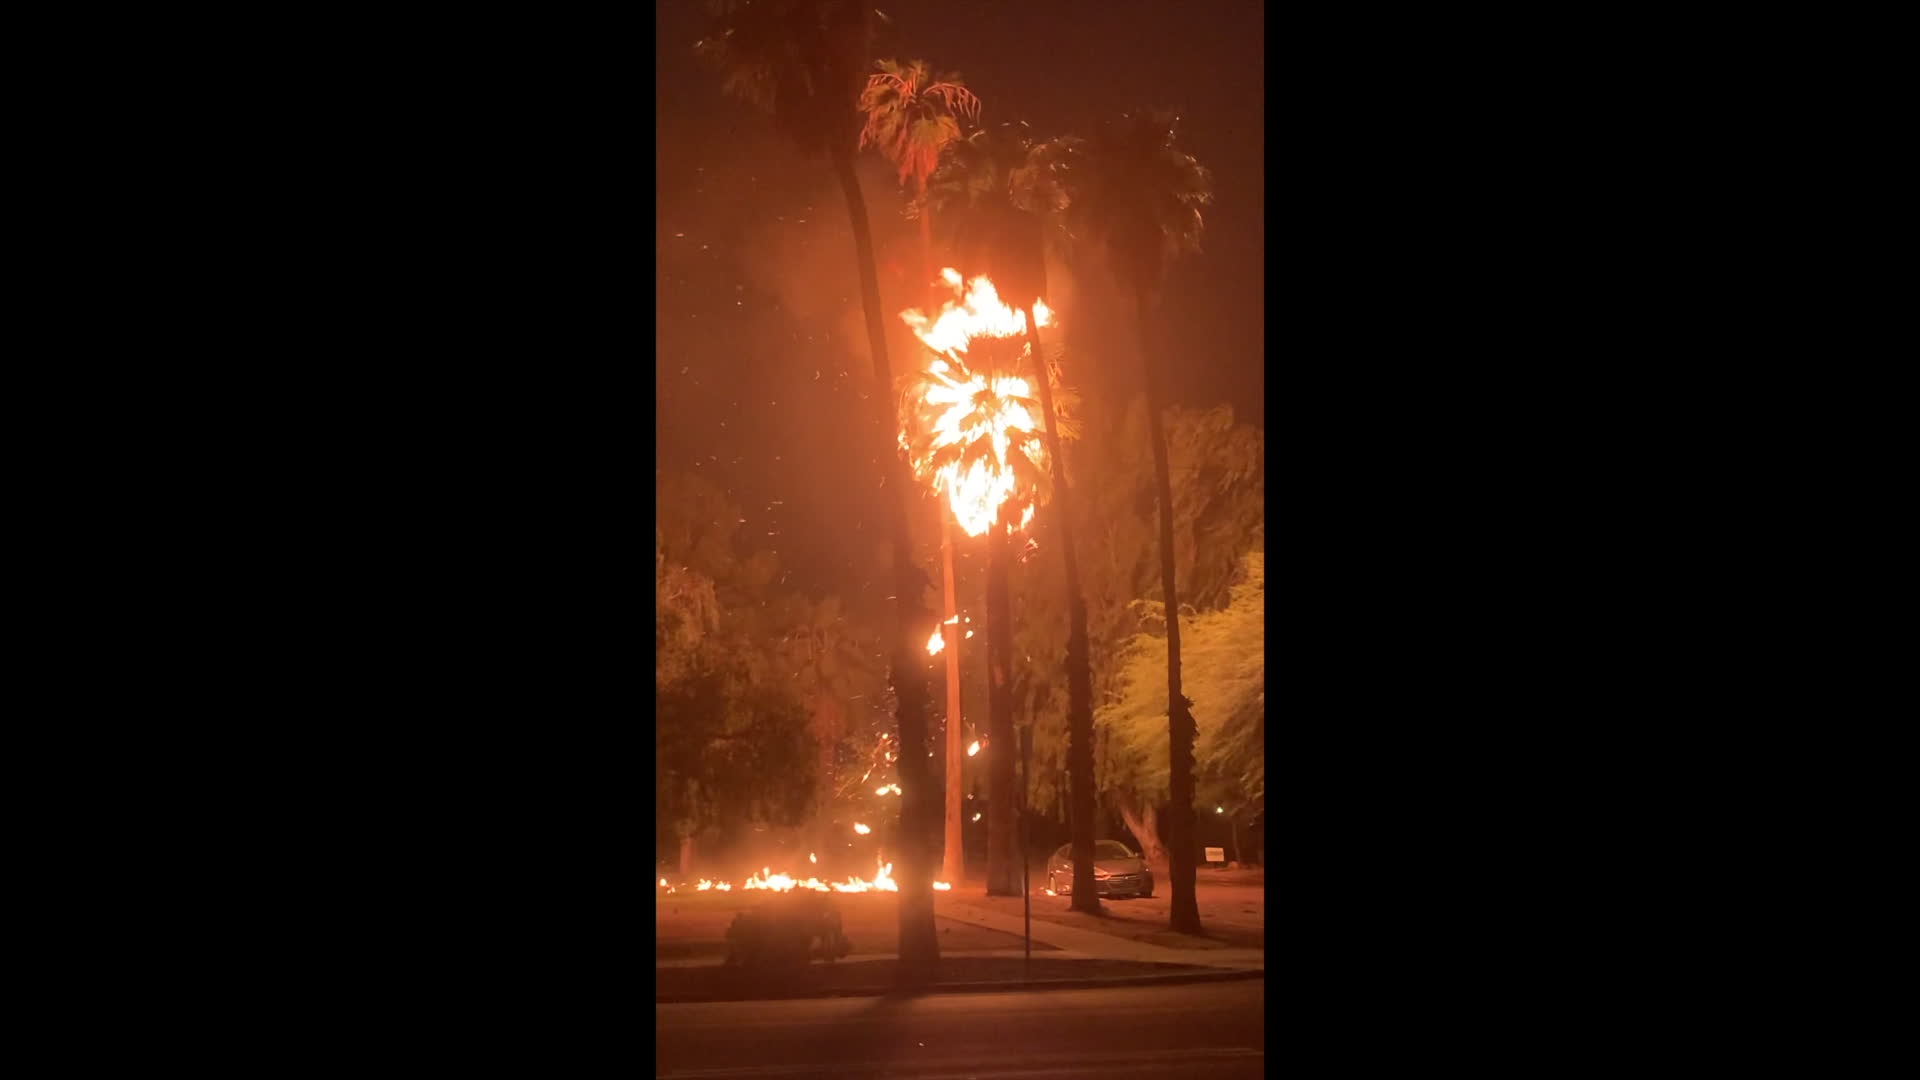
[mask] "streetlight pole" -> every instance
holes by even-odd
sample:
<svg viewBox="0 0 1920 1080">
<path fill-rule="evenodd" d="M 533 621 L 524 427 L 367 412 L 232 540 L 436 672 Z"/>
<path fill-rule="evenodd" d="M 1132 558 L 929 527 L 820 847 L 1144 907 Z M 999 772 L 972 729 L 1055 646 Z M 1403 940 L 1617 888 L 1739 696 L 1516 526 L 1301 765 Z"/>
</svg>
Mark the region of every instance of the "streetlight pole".
<svg viewBox="0 0 1920 1080">
<path fill-rule="evenodd" d="M 1024 943 L 1023 978 L 1031 979 L 1031 926 L 1029 881 L 1030 875 L 1027 829 L 1026 799 L 1030 774 L 1032 725 L 1030 721 L 1020 727 L 1021 757 L 1021 774 L 1020 797 L 1018 801 L 1019 825 L 1019 851 L 1021 863 Z"/>
</svg>

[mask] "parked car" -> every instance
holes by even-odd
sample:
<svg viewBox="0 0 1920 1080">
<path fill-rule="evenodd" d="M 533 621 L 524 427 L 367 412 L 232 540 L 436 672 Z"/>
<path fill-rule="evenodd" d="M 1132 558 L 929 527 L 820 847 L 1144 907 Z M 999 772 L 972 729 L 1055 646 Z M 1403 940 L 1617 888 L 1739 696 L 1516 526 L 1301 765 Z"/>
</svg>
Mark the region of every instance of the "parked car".
<svg viewBox="0 0 1920 1080">
<path fill-rule="evenodd" d="M 1102 897 L 1134 896 L 1152 897 L 1154 887 L 1154 878 L 1144 859 L 1121 843 L 1109 840 L 1097 842 L 1094 847 L 1094 871 L 1097 894 Z M 1063 846 L 1050 857 L 1047 866 L 1047 888 L 1058 895 L 1071 895 L 1073 884 L 1072 844 Z"/>
</svg>

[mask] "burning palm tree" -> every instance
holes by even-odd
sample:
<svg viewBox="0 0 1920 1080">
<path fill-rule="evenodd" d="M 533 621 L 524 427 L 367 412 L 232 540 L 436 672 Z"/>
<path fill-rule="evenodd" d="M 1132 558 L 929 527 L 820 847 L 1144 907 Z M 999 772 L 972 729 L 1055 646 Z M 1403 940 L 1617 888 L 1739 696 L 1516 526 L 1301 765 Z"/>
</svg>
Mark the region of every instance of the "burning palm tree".
<svg viewBox="0 0 1920 1080">
<path fill-rule="evenodd" d="M 1039 329 L 1030 314 L 1046 291 L 1046 237 L 1059 234 L 1058 212 L 1068 205 L 1067 181 L 1082 145 L 1076 140 L 1035 141 L 1023 123 L 977 133 L 956 149 L 936 174 L 929 198 L 954 225 L 956 255 L 966 271 L 996 274 L 1028 318 L 1027 335 L 1039 351 Z M 1092 714 L 1090 660 L 1085 608 L 1074 542 L 1072 500 L 1063 453 L 1052 456 L 1054 495 L 1064 568 L 1068 618 L 1067 664 L 1069 751 L 1074 877 L 1071 905 L 1076 910 L 1098 914 L 1100 905 L 1094 878 Z M 1051 376 L 1038 382 L 1050 443 L 1060 444 Z"/>
<path fill-rule="evenodd" d="M 1034 420 L 1041 404 L 1031 396 L 1033 385 L 1051 373 L 1024 374 L 1031 356 L 1026 329 L 1050 322 L 1051 313 L 1037 301 L 1029 313 L 1016 312 L 1001 301 L 991 280 L 981 276 L 962 286 L 960 274 L 948 268 L 944 275 L 958 297 L 932 319 L 916 309 L 901 316 L 935 355 L 924 372 L 908 380 L 904 403 L 908 416 L 900 439 L 917 471 L 943 498 L 968 536 L 988 535 L 987 630 L 989 677 L 989 744 L 1012 748 L 1011 626 L 1007 576 L 1011 557 L 1009 537 L 1031 523 L 1050 451 Z M 1015 896 L 1020 892 L 1014 839 L 1015 805 L 1013 755 L 1004 748 L 989 761 L 990 812 L 987 892 Z"/>
</svg>

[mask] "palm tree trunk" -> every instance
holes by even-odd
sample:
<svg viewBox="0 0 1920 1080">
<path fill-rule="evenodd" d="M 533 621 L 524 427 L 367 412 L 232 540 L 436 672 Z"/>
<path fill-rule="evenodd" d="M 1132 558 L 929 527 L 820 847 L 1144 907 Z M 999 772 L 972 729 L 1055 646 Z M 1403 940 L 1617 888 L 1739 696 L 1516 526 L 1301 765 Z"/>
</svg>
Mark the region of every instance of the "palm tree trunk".
<svg viewBox="0 0 1920 1080">
<path fill-rule="evenodd" d="M 951 884 L 958 884 L 964 876 L 963 859 L 962 808 L 963 764 L 960 668 L 958 654 L 962 636 L 957 617 L 951 513 L 943 500 L 939 508 L 942 531 L 944 603 L 944 624 L 947 683 L 944 856 L 942 863 L 942 878 Z"/>
<path fill-rule="evenodd" d="M 906 503 L 911 477 L 898 448 L 894 430 L 892 381 L 869 220 L 850 149 L 836 147 L 830 155 L 845 196 L 853 229 L 863 305 L 874 371 L 872 439 L 882 473 L 883 497 L 892 550 L 895 623 L 892 636 L 891 677 L 898 701 L 896 716 L 900 746 L 897 769 L 902 790 L 900 835 L 897 841 L 900 980 L 910 986 L 931 981 L 938 962 L 938 940 L 934 922 L 930 850 L 937 803 L 929 778 L 927 747 L 928 694 L 923 669 L 923 642 L 914 642 L 915 627 L 924 628 L 928 621 L 921 601 L 924 578 L 912 563 Z"/>
<path fill-rule="evenodd" d="M 933 298 L 937 295 L 932 284 L 935 279 L 932 248 L 931 211 L 926 200 L 926 177 L 920 177 L 918 181 L 918 217 L 922 262 L 922 279 L 920 283 L 921 292 L 929 301 L 929 315 Z"/>
<path fill-rule="evenodd" d="M 1015 744 L 1012 717 L 1010 600 L 1008 578 L 1010 558 L 1005 508 L 989 531 L 989 557 L 986 600 L 989 712 L 989 816 L 986 891 L 988 895 L 1019 896 L 1021 881 L 1016 851 Z"/>
<path fill-rule="evenodd" d="M 1142 805 L 1137 813 L 1129 799 L 1120 799 L 1117 808 L 1122 819 L 1138 845 L 1142 857 L 1159 877 L 1169 874 L 1169 863 L 1166 850 L 1159 837 L 1157 815 L 1152 804 Z"/>
<path fill-rule="evenodd" d="M 1054 483 L 1055 522 L 1059 525 L 1060 545 L 1064 561 L 1069 625 L 1066 665 L 1069 729 L 1070 822 L 1074 864 L 1071 909 L 1096 914 L 1101 910 L 1094 876 L 1092 727 L 1089 656 L 1085 605 L 1079 581 L 1073 531 L 1073 506 L 1051 387 L 1051 380 L 1030 302 L 1022 311 L 1041 398 Z"/>
<path fill-rule="evenodd" d="M 1195 823 L 1193 777 L 1194 724 L 1181 685 L 1179 602 L 1176 582 L 1172 495 L 1166 438 L 1162 418 L 1162 390 L 1148 332 L 1149 311 L 1145 289 L 1136 291 L 1136 310 L 1142 359 L 1145 366 L 1147 401 L 1159 507 L 1160 555 L 1167 630 L 1170 755 L 1168 833 L 1171 908 L 1170 929 L 1190 934 L 1201 934 L 1195 889 Z"/>
<path fill-rule="evenodd" d="M 943 500 L 939 507 L 942 535 L 944 620 L 947 698 L 945 789 L 945 818 L 942 877 L 951 884 L 958 884 L 964 877 L 962 821 L 963 786 L 961 687 L 959 648 L 963 636 L 958 629 L 951 512 Z M 926 176 L 918 177 L 918 218 L 922 265 L 921 289 L 931 312 L 935 294 L 932 285 L 934 279 L 930 213 L 926 198 Z"/>
</svg>

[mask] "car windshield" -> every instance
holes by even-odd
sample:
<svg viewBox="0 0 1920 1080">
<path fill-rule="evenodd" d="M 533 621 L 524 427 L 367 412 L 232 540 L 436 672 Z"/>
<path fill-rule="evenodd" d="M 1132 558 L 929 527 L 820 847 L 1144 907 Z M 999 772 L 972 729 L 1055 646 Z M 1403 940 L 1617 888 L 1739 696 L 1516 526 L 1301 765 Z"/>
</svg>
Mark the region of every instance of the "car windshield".
<svg viewBox="0 0 1920 1080">
<path fill-rule="evenodd" d="M 1095 844 L 1094 857 L 1098 859 L 1131 858 L 1135 857 L 1133 852 L 1128 849 L 1122 844 L 1112 841 L 1104 841 Z M 1070 843 L 1061 847 L 1056 853 L 1056 857 L 1063 860 L 1070 860 L 1072 856 L 1072 847 Z"/>
</svg>

